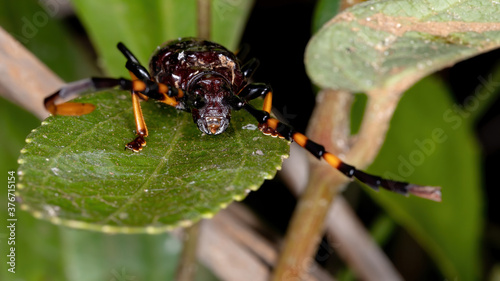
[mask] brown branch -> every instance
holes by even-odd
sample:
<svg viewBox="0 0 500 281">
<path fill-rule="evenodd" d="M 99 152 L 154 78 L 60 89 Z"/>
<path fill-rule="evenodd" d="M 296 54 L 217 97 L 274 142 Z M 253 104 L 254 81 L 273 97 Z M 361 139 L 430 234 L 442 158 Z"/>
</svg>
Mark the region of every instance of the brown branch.
<svg viewBox="0 0 500 281">
<path fill-rule="evenodd" d="M 197 37 L 209 40 L 211 39 L 211 2 L 213 1 L 207 0 L 197 0 Z"/>
<path fill-rule="evenodd" d="M 363 226 L 350 206 L 345 201 L 342 196 L 338 196 L 329 209 L 325 223 L 326 227 L 326 236 L 331 245 L 335 245 L 335 250 L 344 260 L 360 279 L 369 281 L 384 280 L 401 280 L 401 277 L 388 258 Z M 297 195 L 303 193 L 307 184 L 308 172 L 304 167 L 308 164 L 307 154 L 303 149 L 297 145 L 292 145 L 291 149 L 290 158 L 285 161 L 280 175 L 290 188 L 293 193 Z"/>
<path fill-rule="evenodd" d="M 329 208 L 332 201 L 348 180 L 341 173 L 335 172 L 326 162 L 320 162 L 316 159 L 311 164 L 309 181 L 306 190 L 302 195 L 294 213 L 285 238 L 285 243 L 273 275 L 273 280 L 303 279 L 307 275 L 312 257 L 324 230 L 324 221 Z M 329 91 L 324 91 L 318 95 L 317 106 L 309 123 L 316 124 L 316 130 L 310 130 L 308 134 L 312 140 L 322 143 L 328 151 L 340 155 L 344 154 L 347 148 L 349 134 L 348 119 L 353 96 L 347 92 Z M 332 138 L 336 143 L 331 143 Z"/>
<path fill-rule="evenodd" d="M 277 235 L 270 232 L 269 228 L 261 223 L 258 219 L 239 203 L 232 203 L 229 208 L 218 213 L 213 219 L 203 221 L 202 228 L 202 235 L 200 236 L 199 255 L 201 262 L 211 269 L 221 280 L 240 281 L 264 281 L 269 280 L 270 274 L 269 270 L 276 261 L 278 250 L 278 246 L 281 242 Z M 335 280 L 318 265 L 314 263 L 310 276 L 304 280 L 332 281 Z M 266 238 L 261 234 L 266 233 Z"/>
<path fill-rule="evenodd" d="M 345 200 L 341 196 L 334 201 L 328 213 L 326 221 L 327 239 L 335 245 L 335 249 L 361 280 L 374 281 L 381 280 L 390 281 L 403 280 L 390 261 L 365 229 Z"/>
<path fill-rule="evenodd" d="M 390 120 L 403 91 L 385 89 L 370 93 L 362 125 L 359 133 L 353 140 L 349 135 L 350 98 L 353 98 L 350 93 L 331 91 L 322 91 L 318 97 L 321 101 L 317 103 L 313 117 L 311 118 L 309 135 L 311 139 L 324 145 L 326 150 L 337 154 L 347 162 L 361 169 L 373 161 L 382 144 L 389 126 Z M 314 159 L 310 169 L 309 183 L 294 213 L 286 238 L 286 242 L 274 275 L 274 280 L 281 280 L 287 276 L 292 276 L 296 278 L 303 278 L 307 272 L 307 260 L 311 259 L 317 247 L 319 239 L 323 233 L 323 224 L 331 204 L 337 193 L 348 180 L 343 175 L 335 171 L 329 166 Z M 372 272 L 363 272 L 362 276 L 373 276 Z M 351 148 L 349 144 L 355 139 Z M 367 265 L 366 269 L 374 269 Z M 359 271 L 363 266 L 358 266 Z"/>
<path fill-rule="evenodd" d="M 9 100 L 19 105 L 34 114 L 41 119 L 47 118 L 48 114 L 43 105 L 43 99 L 63 86 L 64 82 L 40 61 L 29 51 L 5 31 L 0 26 L 0 94 Z"/>
</svg>

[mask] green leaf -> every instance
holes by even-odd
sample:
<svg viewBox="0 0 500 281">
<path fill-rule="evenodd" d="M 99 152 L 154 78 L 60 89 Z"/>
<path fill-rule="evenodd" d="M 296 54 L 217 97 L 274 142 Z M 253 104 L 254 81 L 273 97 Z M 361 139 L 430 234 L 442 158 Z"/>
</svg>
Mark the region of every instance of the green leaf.
<svg viewBox="0 0 500 281">
<path fill-rule="evenodd" d="M 140 232 L 157 233 L 182 225 L 187 225 L 203 217 L 209 217 L 234 200 L 242 200 L 249 191 L 257 189 L 265 179 L 272 178 L 281 165 L 282 158 L 287 156 L 288 142 L 266 136 L 256 129 L 254 118 L 245 112 L 233 112 L 230 128 L 223 134 L 216 136 L 202 135 L 194 123 L 190 114 L 153 102 L 143 103 L 143 111 L 149 130 L 146 147 L 139 154 L 124 149 L 124 145 L 135 137 L 133 133 L 135 128 L 132 107 L 127 93 L 123 92 L 96 93 L 81 100 L 99 105 L 91 114 L 78 117 L 51 116 L 35 131 L 26 138 L 28 143 L 22 151 L 19 170 L 20 175 L 19 192 L 23 202 L 22 207 L 37 217 L 74 227 L 110 232 Z"/>
<path fill-rule="evenodd" d="M 340 10 L 341 4 L 341 0 L 319 0 L 316 4 L 314 11 L 312 25 L 312 29 L 313 33 L 317 32 L 323 25 L 336 15 L 337 15 Z"/>
<path fill-rule="evenodd" d="M 123 56 L 116 48 L 117 42 L 123 42 L 146 67 L 149 59 L 154 50 L 164 42 L 181 37 L 196 37 L 197 33 L 196 0 L 183 1 L 173 0 L 162 1 L 158 0 L 138 1 L 128 0 L 87 1 L 83 0 L 73 0 L 77 12 L 98 52 L 104 66 L 110 75 L 128 77 L 128 72 L 124 66 L 125 62 Z M 212 39 L 230 49 L 234 50 L 238 43 L 250 11 L 252 0 L 232 1 L 216 0 L 212 5 Z"/>
<path fill-rule="evenodd" d="M 355 6 L 338 15 L 321 29 L 310 41 L 305 53 L 306 67 L 309 76 L 319 87 L 346 90 L 354 92 L 367 92 L 377 88 L 390 88 L 403 91 L 424 76 L 464 59 L 500 47 L 500 6 L 492 1 L 473 0 L 469 1 L 454 0 L 424 1 L 392 0 L 390 1 L 369 1 Z"/>
<path fill-rule="evenodd" d="M 243 33 L 254 2 L 254 0 L 241 0 L 237 1 L 217 0 L 212 0 L 212 29 L 211 40 L 219 43 L 231 50 L 236 50 L 239 46 L 241 37 Z"/>
<path fill-rule="evenodd" d="M 375 201 L 385 208 L 392 217 L 410 231 L 413 235 L 435 260 L 448 279 L 478 280 L 480 265 L 480 239 L 483 225 L 482 214 L 482 205 L 480 151 L 474 138 L 472 123 L 467 112 L 462 115 L 455 111 L 456 107 L 453 103 L 446 88 L 439 79 L 429 77 L 418 83 L 407 92 L 401 100 L 391 122 L 386 140 L 377 158 L 367 171 L 394 179 L 402 179 L 419 184 L 441 185 L 443 194 L 443 201 L 439 203 L 424 200 L 415 197 L 403 198 L 399 195 L 383 191 L 376 193 L 369 191 Z"/>
</svg>

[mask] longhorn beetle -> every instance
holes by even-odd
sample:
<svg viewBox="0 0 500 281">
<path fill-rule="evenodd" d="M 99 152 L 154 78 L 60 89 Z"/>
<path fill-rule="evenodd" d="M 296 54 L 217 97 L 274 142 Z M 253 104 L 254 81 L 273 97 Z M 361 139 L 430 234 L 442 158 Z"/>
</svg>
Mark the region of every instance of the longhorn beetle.
<svg viewBox="0 0 500 281">
<path fill-rule="evenodd" d="M 222 134 L 230 124 L 231 111 L 244 109 L 256 119 L 259 124 L 259 130 L 265 134 L 294 141 L 319 159 L 323 158 L 329 164 L 350 178 L 355 178 L 376 190 L 380 187 L 405 195 L 410 194 L 437 201 L 442 200 L 440 191 L 438 187 L 422 186 L 391 180 L 368 174 L 345 163 L 333 154 L 326 151 L 323 146 L 309 139 L 289 126 L 270 116 L 272 105 L 272 89 L 270 85 L 262 83 L 248 83 L 250 78 L 258 67 L 259 61 L 254 58 L 242 63 L 248 52 L 244 49 L 235 55 L 219 44 L 204 40 L 192 38 L 181 38 L 166 43 L 155 52 L 149 61 L 149 72 L 121 42 L 117 46 L 127 59 L 126 66 L 130 73 L 132 79 L 118 78 L 90 78 L 70 83 L 55 93 L 45 99 L 44 103 L 47 110 L 54 115 L 83 115 L 94 111 L 94 105 L 66 102 L 91 91 L 100 90 L 117 87 L 131 92 L 136 128 L 136 138 L 127 144 L 126 148 L 138 153 L 146 144 L 148 130 L 140 106 L 140 100 L 152 99 L 191 113 L 194 121 L 201 132 L 210 135 Z M 258 110 L 247 102 L 258 97 L 264 97 L 263 110 Z"/>
</svg>

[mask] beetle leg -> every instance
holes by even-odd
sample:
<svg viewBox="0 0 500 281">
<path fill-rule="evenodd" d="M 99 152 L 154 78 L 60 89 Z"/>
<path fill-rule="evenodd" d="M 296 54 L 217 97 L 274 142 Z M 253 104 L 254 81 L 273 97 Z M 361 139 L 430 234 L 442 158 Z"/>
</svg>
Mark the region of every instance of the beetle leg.
<svg viewBox="0 0 500 281">
<path fill-rule="evenodd" d="M 148 96 L 145 95 L 137 91 L 131 91 L 132 105 L 133 107 L 134 119 L 136 126 L 136 133 L 137 137 L 126 145 L 126 149 L 129 149 L 135 152 L 141 151 L 146 144 L 145 137 L 149 136 L 148 135 L 148 131 L 142 111 L 140 103 L 140 99 L 144 100 L 148 100 Z M 130 70 L 130 75 L 132 80 L 134 81 L 138 80 L 137 76 Z"/>
<path fill-rule="evenodd" d="M 246 58 L 250 51 L 250 45 L 246 44 L 242 44 L 239 49 L 235 52 L 235 54 L 239 60 L 240 62 L 245 61 Z"/>
<path fill-rule="evenodd" d="M 173 91 L 167 85 L 148 80 L 130 80 L 122 78 L 117 79 L 113 78 L 89 78 L 70 83 L 44 100 L 44 105 L 49 112 L 54 115 L 82 115 L 87 114 L 93 111 L 95 107 L 91 104 L 73 103 L 66 103 L 68 101 L 92 92 L 101 90 L 110 89 L 117 87 L 124 90 L 140 92 L 142 98 L 146 96 L 175 107 L 179 103 L 178 99 L 182 98 L 183 94 L 181 90 L 175 91 L 179 95 L 171 97 L 167 95 Z"/>
<path fill-rule="evenodd" d="M 256 70 L 260 64 L 260 61 L 255 58 L 252 58 L 241 67 L 241 71 L 242 71 L 244 77 L 248 78 L 252 77 Z"/>
<path fill-rule="evenodd" d="M 249 101 L 255 99 L 259 97 L 264 97 L 268 94 L 272 92 L 272 88 L 269 84 L 259 83 L 253 83 L 246 85 L 237 95 L 238 97 L 244 101 Z"/>
<path fill-rule="evenodd" d="M 272 108 L 272 89 L 270 85 L 261 83 L 253 83 L 248 85 L 242 89 L 238 95 L 242 100 L 246 102 L 255 98 L 263 96 L 264 98 L 263 108 L 262 111 L 270 115 Z M 259 122 L 259 128 L 263 133 L 267 135 L 271 135 L 275 137 L 279 135 L 277 131 L 268 126 L 265 122 Z"/>
<path fill-rule="evenodd" d="M 138 95 L 139 98 L 143 100 L 147 100 L 146 101 L 150 98 L 149 97 L 139 92 L 134 92 L 132 93 Z M 133 72 L 129 71 L 130 76 L 132 81 L 139 80 L 135 74 Z"/>
<path fill-rule="evenodd" d="M 91 79 L 84 79 L 67 84 L 61 89 L 50 96 L 44 99 L 44 105 L 47 110 L 53 115 L 57 115 L 78 116 L 87 114 L 92 112 L 96 107 L 92 104 L 86 103 L 82 103 L 66 102 L 81 95 L 81 93 L 95 89 L 95 85 Z"/>
<path fill-rule="evenodd" d="M 137 137 L 126 145 L 126 148 L 130 149 L 136 152 L 140 151 L 146 144 L 145 137 L 149 136 L 148 135 L 148 131 L 142 111 L 140 104 L 140 97 L 138 93 L 132 92 L 131 94 L 132 98 L 132 102 L 135 122 L 136 126 L 136 133 Z"/>
<path fill-rule="evenodd" d="M 133 54 L 123 43 L 119 42 L 117 45 L 117 47 L 127 59 L 126 66 L 127 69 L 131 72 L 132 80 L 136 79 L 145 80 L 152 80 L 151 76 L 145 67 L 141 65 L 139 61 Z"/>
<path fill-rule="evenodd" d="M 45 107 L 52 115 L 70 115 L 77 116 L 87 114 L 91 112 L 96 108 L 93 104 L 66 102 L 68 101 L 92 92 L 98 90 L 113 88 L 120 85 L 120 79 L 104 78 L 89 78 L 65 84 L 65 86 L 44 100 Z"/>
<path fill-rule="evenodd" d="M 303 134 L 296 131 L 291 127 L 270 116 L 271 92 L 265 96 L 267 101 L 265 102 L 263 110 L 258 110 L 249 104 L 245 104 L 243 108 L 256 118 L 259 123 L 259 129 L 266 135 L 278 136 L 286 139 L 295 141 L 299 145 L 304 148 L 317 158 L 319 159 L 323 158 L 329 165 L 335 168 L 345 175 L 350 178 L 355 178 L 376 190 L 380 187 L 398 193 L 405 195 L 412 194 L 424 198 L 436 201 L 441 201 L 441 196 L 440 187 L 423 186 L 381 178 L 381 177 L 369 174 L 355 168 L 355 167 L 345 163 L 339 159 L 336 155 L 326 151 L 323 146 L 311 140 Z"/>
</svg>

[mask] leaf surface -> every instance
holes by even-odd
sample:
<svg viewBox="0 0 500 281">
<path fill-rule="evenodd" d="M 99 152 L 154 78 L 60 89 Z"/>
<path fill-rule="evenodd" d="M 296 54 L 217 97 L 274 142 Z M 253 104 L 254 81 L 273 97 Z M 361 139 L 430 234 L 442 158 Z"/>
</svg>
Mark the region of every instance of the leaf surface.
<svg viewBox="0 0 500 281">
<path fill-rule="evenodd" d="M 209 217 L 234 200 L 242 200 L 249 191 L 257 189 L 265 179 L 273 178 L 283 158 L 287 156 L 288 142 L 263 135 L 256 127 L 253 117 L 245 112 L 233 112 L 231 125 L 223 134 L 216 136 L 202 135 L 193 122 L 190 114 L 153 102 L 142 102 L 143 111 L 150 133 L 143 151 L 136 153 L 124 149 L 124 145 L 133 139 L 135 126 L 130 101 L 126 92 L 119 91 L 96 94 L 81 100 L 99 105 L 93 113 L 78 117 L 57 116 L 48 118 L 40 127 L 27 137 L 27 143 L 20 158 L 20 195 L 23 201 L 23 208 L 40 217 L 74 227 L 111 232 L 141 232 L 156 233 L 181 225 L 185 226 L 203 217 Z"/>
<path fill-rule="evenodd" d="M 447 1 L 417 1 L 397 0 L 395 1 L 369 1 L 342 12 L 325 25 L 309 42 L 305 56 L 307 72 L 314 83 L 323 88 L 340 89 L 355 92 L 370 92 L 377 88 L 403 91 L 424 76 L 462 60 L 493 49 L 500 47 L 500 6 L 493 1 L 472 0 L 468 1 L 455 0 Z"/>
</svg>

